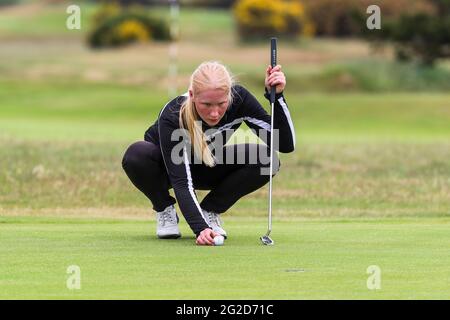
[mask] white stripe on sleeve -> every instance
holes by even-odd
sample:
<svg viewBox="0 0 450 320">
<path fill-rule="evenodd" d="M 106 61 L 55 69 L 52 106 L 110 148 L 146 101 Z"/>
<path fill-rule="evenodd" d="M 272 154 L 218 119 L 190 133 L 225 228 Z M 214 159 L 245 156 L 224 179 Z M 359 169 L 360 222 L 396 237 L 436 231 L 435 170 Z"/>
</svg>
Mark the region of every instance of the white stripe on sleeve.
<svg viewBox="0 0 450 320">
<path fill-rule="evenodd" d="M 186 146 L 184 146 L 183 149 L 184 162 L 188 181 L 188 189 L 191 196 L 195 204 L 206 224 L 209 226 L 208 220 L 204 217 L 202 209 L 195 194 L 193 186 L 193 182 L 189 165 L 189 162 L 187 154 Z"/>
<path fill-rule="evenodd" d="M 285 115 L 288 121 L 290 128 L 292 136 L 294 147 L 295 148 L 296 143 L 295 132 L 292 120 L 290 114 L 290 113 L 286 104 L 284 101 L 283 97 L 279 97 L 278 101 L 282 107 Z"/>
</svg>

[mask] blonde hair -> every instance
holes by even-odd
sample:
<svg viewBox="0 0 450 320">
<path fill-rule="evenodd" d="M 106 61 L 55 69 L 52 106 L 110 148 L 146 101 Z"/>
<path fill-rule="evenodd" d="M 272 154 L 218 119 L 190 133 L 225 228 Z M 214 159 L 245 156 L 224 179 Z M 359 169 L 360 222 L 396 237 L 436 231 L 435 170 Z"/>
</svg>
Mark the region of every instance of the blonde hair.
<svg viewBox="0 0 450 320">
<path fill-rule="evenodd" d="M 191 75 L 189 88 L 193 93 L 194 96 L 205 90 L 214 89 L 221 89 L 228 94 L 228 102 L 231 106 L 233 98 L 232 88 L 234 84 L 234 79 L 232 75 L 223 64 L 215 61 L 208 61 L 201 64 Z M 181 106 L 179 119 L 180 127 L 188 131 L 195 154 L 198 158 L 202 160 L 204 164 L 210 167 L 215 166 L 215 160 L 213 155 L 207 144 L 205 136 L 202 129 L 201 119 L 196 110 L 195 105 L 188 93 L 188 96 Z"/>
</svg>

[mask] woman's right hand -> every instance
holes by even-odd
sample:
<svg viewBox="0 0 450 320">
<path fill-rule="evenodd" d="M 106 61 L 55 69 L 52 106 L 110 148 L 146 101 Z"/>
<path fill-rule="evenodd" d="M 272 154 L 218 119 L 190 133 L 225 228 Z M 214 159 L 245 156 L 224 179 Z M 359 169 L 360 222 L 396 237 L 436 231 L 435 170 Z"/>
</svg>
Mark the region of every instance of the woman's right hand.
<svg viewBox="0 0 450 320">
<path fill-rule="evenodd" d="M 220 234 L 215 232 L 211 229 L 210 228 L 206 228 L 201 232 L 197 238 L 196 243 L 198 245 L 207 245 L 211 246 L 215 245 L 214 241 L 214 237 L 219 236 Z"/>
</svg>

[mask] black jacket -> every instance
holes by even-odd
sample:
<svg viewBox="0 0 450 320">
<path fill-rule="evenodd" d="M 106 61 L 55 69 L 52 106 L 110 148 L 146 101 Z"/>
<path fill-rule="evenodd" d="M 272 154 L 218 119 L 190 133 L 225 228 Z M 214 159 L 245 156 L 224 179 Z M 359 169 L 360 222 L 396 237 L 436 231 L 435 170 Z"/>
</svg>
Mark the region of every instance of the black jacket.
<svg viewBox="0 0 450 320">
<path fill-rule="evenodd" d="M 197 235 L 208 226 L 205 220 L 195 193 L 195 181 L 192 181 L 191 172 L 191 148 L 188 144 L 181 151 L 184 162 L 180 163 L 172 159 L 171 155 L 174 148 L 179 148 L 179 140 L 172 141 L 172 134 L 176 129 L 180 129 L 179 122 L 179 110 L 187 95 L 183 95 L 176 98 L 167 103 L 161 111 L 157 120 L 145 133 L 144 139 L 160 146 L 167 172 L 180 208 L 186 220 L 193 231 Z M 212 138 L 218 134 L 222 134 L 222 139 L 217 139 L 224 143 L 231 137 L 230 131 L 234 132 L 244 121 L 266 144 L 270 143 L 270 116 L 252 94 L 242 86 L 237 85 L 232 88 L 234 95 L 234 100 L 218 124 L 211 128 L 203 121 L 203 131 L 208 130 L 208 138 Z M 274 107 L 274 129 L 279 129 L 279 145 L 274 148 L 283 153 L 293 152 L 295 145 L 295 132 L 286 101 L 282 93 L 276 95 L 276 99 Z M 269 95 L 266 90 L 265 96 L 269 101 Z M 262 136 L 260 128 L 265 132 Z"/>
</svg>

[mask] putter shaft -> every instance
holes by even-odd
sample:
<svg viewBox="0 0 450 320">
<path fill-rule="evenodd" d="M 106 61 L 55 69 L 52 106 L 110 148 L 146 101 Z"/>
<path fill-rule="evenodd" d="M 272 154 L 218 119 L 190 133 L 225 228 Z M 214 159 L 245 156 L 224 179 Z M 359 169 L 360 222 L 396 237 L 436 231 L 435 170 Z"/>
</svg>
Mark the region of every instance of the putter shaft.
<svg viewBox="0 0 450 320">
<path fill-rule="evenodd" d="M 270 173 L 269 182 L 269 191 L 268 222 L 268 230 L 266 236 L 269 236 L 271 232 L 272 228 L 272 193 L 273 177 L 272 179 L 273 173 L 273 157 L 274 149 L 273 151 L 274 123 L 274 104 L 272 101 L 271 106 L 271 128 L 270 149 L 270 168 L 269 175 Z"/>
<path fill-rule="evenodd" d="M 270 147 L 270 155 L 269 188 L 269 193 L 268 216 L 268 229 L 266 235 L 261 238 L 262 243 L 266 245 L 273 245 L 274 243 L 272 239 L 269 236 L 272 230 L 272 187 L 273 165 L 274 143 L 274 108 L 276 92 L 276 88 L 271 86 L 270 94 L 271 112 L 271 116 Z M 271 48 L 270 55 L 272 69 L 276 66 L 277 62 L 277 38 L 271 38 Z"/>
</svg>

